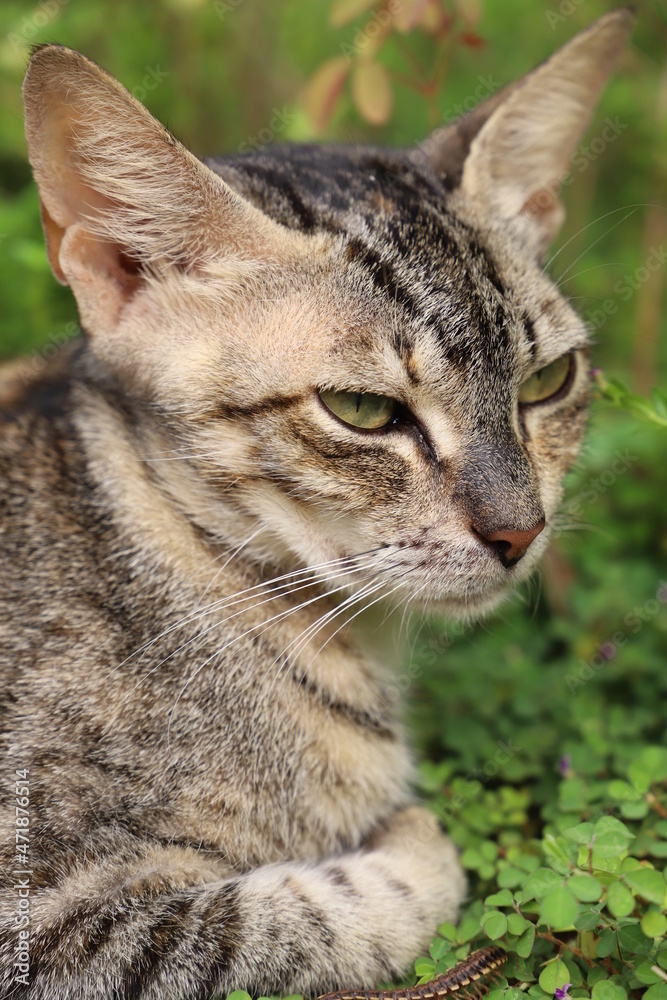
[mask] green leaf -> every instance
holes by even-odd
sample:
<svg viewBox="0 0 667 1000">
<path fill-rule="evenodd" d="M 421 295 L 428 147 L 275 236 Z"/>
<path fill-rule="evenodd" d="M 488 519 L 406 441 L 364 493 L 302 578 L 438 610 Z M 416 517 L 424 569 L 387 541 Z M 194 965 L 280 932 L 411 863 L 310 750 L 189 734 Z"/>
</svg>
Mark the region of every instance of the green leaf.
<svg viewBox="0 0 667 1000">
<path fill-rule="evenodd" d="M 661 418 L 667 422 L 667 391 L 658 387 L 654 387 L 652 391 L 651 396 L 655 412 Z"/>
<path fill-rule="evenodd" d="M 429 952 L 432 959 L 436 962 L 444 956 L 447 952 L 451 950 L 451 943 L 440 937 L 433 940 L 429 948 Z"/>
<path fill-rule="evenodd" d="M 595 824 L 594 831 L 595 835 L 593 849 L 595 854 L 601 858 L 613 858 L 617 857 L 626 850 L 634 836 L 624 823 L 614 817 L 604 816 Z"/>
<path fill-rule="evenodd" d="M 564 836 L 578 844 L 589 844 L 592 838 L 594 830 L 593 823 L 585 822 L 572 827 L 568 828 L 563 831 Z"/>
<path fill-rule="evenodd" d="M 479 847 L 479 852 L 484 859 L 488 861 L 494 861 L 498 855 L 498 845 L 492 841 L 484 841 Z"/>
<path fill-rule="evenodd" d="M 633 911 L 635 904 L 634 897 L 627 887 L 622 882 L 618 881 L 611 884 L 607 890 L 607 904 L 608 908 L 613 915 L 617 917 L 621 917 L 629 915 Z"/>
<path fill-rule="evenodd" d="M 608 979 L 608 973 L 606 969 L 599 965 L 597 965 L 589 970 L 587 977 L 587 982 L 590 987 L 593 987 L 596 983 Z"/>
<path fill-rule="evenodd" d="M 667 1000 L 667 983 L 663 982 L 652 986 L 644 993 L 643 1000 Z"/>
<path fill-rule="evenodd" d="M 650 938 L 655 938 L 664 935 L 667 931 L 667 916 L 654 910 L 649 910 L 642 918 L 640 926 L 643 933 Z"/>
<path fill-rule="evenodd" d="M 509 867 L 498 870 L 497 881 L 500 887 L 514 888 L 520 886 L 526 878 L 526 873 L 520 869 L 513 867 Z"/>
<path fill-rule="evenodd" d="M 609 982 L 609 979 L 596 983 L 592 990 L 592 997 L 596 1000 L 627 1000 L 627 991 L 614 983 Z"/>
<path fill-rule="evenodd" d="M 568 929 L 573 924 L 580 912 L 579 903 L 567 887 L 563 886 L 554 890 L 544 897 L 541 903 L 540 914 L 542 920 L 555 930 L 561 930 Z"/>
<path fill-rule="evenodd" d="M 558 791 L 559 799 L 558 804 L 560 810 L 580 813 L 587 806 L 587 788 L 586 784 L 583 780 L 576 778 L 571 778 L 561 782 Z"/>
<path fill-rule="evenodd" d="M 250 995 L 246 992 L 242 990 L 236 990 L 231 993 L 227 996 L 227 1000 L 251 1000 Z"/>
<path fill-rule="evenodd" d="M 618 932 L 618 938 L 620 947 L 622 951 L 629 952 L 633 954 L 646 954 L 650 952 L 653 944 L 643 934 L 638 924 L 633 922 L 619 927 Z"/>
<path fill-rule="evenodd" d="M 609 957 L 615 949 L 617 944 L 617 933 L 609 927 L 603 931 L 600 935 L 597 948 L 597 956 L 601 958 Z"/>
<path fill-rule="evenodd" d="M 653 971 L 651 962 L 649 961 L 638 964 L 634 970 L 634 974 L 640 982 L 646 985 L 651 985 L 664 982 L 661 976 Z"/>
<path fill-rule="evenodd" d="M 604 885 L 610 884 L 619 875 L 623 858 L 619 856 L 606 857 L 601 855 L 594 849 L 591 856 L 592 865 L 595 876 Z M 580 868 L 588 862 L 588 855 L 586 849 L 581 848 L 582 854 L 579 860 Z"/>
<path fill-rule="evenodd" d="M 644 748 L 636 760 L 628 767 L 628 774 L 633 785 L 638 791 L 645 792 L 652 784 L 664 781 L 667 777 L 667 749 L 659 746 L 650 746 Z"/>
<path fill-rule="evenodd" d="M 641 797 L 638 792 L 627 782 L 618 779 L 608 783 L 608 793 L 610 797 L 618 801 L 637 802 Z"/>
<path fill-rule="evenodd" d="M 545 992 L 553 994 L 557 988 L 563 988 L 569 981 L 569 971 L 564 962 L 557 960 L 548 964 L 541 973 L 538 981 L 540 986 Z"/>
<path fill-rule="evenodd" d="M 490 911 L 482 916 L 481 921 L 485 934 L 492 940 L 496 940 L 501 937 L 506 933 L 508 924 L 506 915 L 499 911 Z"/>
<path fill-rule="evenodd" d="M 586 874 L 572 876 L 568 882 L 568 886 L 580 902 L 597 902 L 601 897 L 603 892 L 603 888 L 600 882 L 593 876 Z"/>
<path fill-rule="evenodd" d="M 553 870 L 544 868 L 539 868 L 530 875 L 523 888 L 523 897 L 525 900 L 536 899 L 541 899 L 559 885 L 562 880 Z"/>
<path fill-rule="evenodd" d="M 522 958 L 528 958 L 532 951 L 535 939 L 535 926 L 530 922 L 517 942 L 515 948 L 517 954 Z"/>
<path fill-rule="evenodd" d="M 432 960 L 426 957 L 421 957 L 415 961 L 414 966 L 416 976 L 432 978 L 435 972 L 434 963 Z"/>
<path fill-rule="evenodd" d="M 640 819 L 647 815 L 649 810 L 648 803 L 644 800 L 640 799 L 632 802 L 629 801 L 620 803 L 620 811 L 624 818 L 633 819 Z"/>
<path fill-rule="evenodd" d="M 594 826 L 594 831 L 597 836 L 613 832 L 626 839 L 628 843 L 634 838 L 634 835 L 623 822 L 612 816 L 605 815 L 598 819 Z"/>
<path fill-rule="evenodd" d="M 457 933 L 456 928 L 451 922 L 446 922 L 438 926 L 438 933 L 444 938 L 451 942 L 457 940 Z"/>
<path fill-rule="evenodd" d="M 460 857 L 460 861 L 464 868 L 473 869 L 478 869 L 483 862 L 482 855 L 475 849 L 469 848 L 463 852 Z"/>
<path fill-rule="evenodd" d="M 523 933 L 526 928 L 527 922 L 523 916 L 517 913 L 510 913 L 507 919 L 508 925 L 508 929 L 511 934 L 520 935 Z"/>
<path fill-rule="evenodd" d="M 467 942 L 478 936 L 480 931 L 480 917 L 473 913 L 469 913 L 464 916 L 459 925 L 457 939 L 462 942 Z"/>
<path fill-rule="evenodd" d="M 544 838 L 541 845 L 549 863 L 557 872 L 562 873 L 568 872 L 574 861 L 574 853 L 564 837 L 555 837 L 549 833 Z"/>
<path fill-rule="evenodd" d="M 509 889 L 502 889 L 502 890 L 485 898 L 484 903 L 488 906 L 513 906 L 513 897 Z"/>
<path fill-rule="evenodd" d="M 598 909 L 588 909 L 581 913 L 574 922 L 574 925 L 577 930 L 584 931 L 591 931 L 595 929 L 600 922 L 600 917 Z"/>
<path fill-rule="evenodd" d="M 660 904 L 664 903 L 667 888 L 664 877 L 661 873 L 653 869 L 647 868 L 644 868 L 628 873 L 624 876 L 627 883 L 634 892 L 650 902 Z"/>
</svg>

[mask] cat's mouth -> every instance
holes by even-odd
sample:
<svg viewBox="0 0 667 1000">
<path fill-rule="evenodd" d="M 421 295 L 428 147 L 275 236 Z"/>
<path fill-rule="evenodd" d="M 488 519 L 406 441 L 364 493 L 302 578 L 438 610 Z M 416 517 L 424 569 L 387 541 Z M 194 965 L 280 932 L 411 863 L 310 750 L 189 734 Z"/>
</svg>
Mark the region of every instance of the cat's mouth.
<svg viewBox="0 0 667 1000">
<path fill-rule="evenodd" d="M 511 539 L 503 538 L 503 548 L 499 549 L 473 534 L 465 545 L 415 539 L 385 544 L 349 557 L 343 582 L 338 573 L 328 582 L 334 587 L 345 591 L 350 599 L 364 603 L 364 595 L 374 602 L 385 601 L 391 604 L 432 611 L 457 619 L 479 618 L 489 613 L 511 594 L 518 584 L 528 578 L 535 569 L 548 543 L 549 532 L 543 523 L 530 540 L 523 538 L 516 543 L 524 550 L 511 549 Z"/>
</svg>

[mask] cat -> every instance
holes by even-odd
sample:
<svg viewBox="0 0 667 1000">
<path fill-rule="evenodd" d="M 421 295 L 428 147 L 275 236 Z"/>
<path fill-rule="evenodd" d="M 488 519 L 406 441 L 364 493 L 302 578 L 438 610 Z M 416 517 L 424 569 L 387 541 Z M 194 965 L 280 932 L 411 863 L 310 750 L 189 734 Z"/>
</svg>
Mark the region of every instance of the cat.
<svg viewBox="0 0 667 1000">
<path fill-rule="evenodd" d="M 0 995 L 16 998 L 205 998 L 241 987 L 255 994 L 368 986 L 401 973 L 427 945 L 439 922 L 454 919 L 467 888 L 454 848 L 430 813 L 415 801 L 411 753 L 387 690 L 392 678 L 344 625 L 373 602 L 418 603 L 460 618 L 485 614 L 533 570 L 546 546 L 565 473 L 577 455 L 586 417 L 588 387 L 586 328 L 540 266 L 562 218 L 557 185 L 630 32 L 632 14 L 622 8 L 605 15 L 532 73 L 410 150 L 284 145 L 202 164 L 113 79 L 75 51 L 49 43 L 32 54 L 24 85 L 27 140 L 53 273 L 75 295 L 83 333 L 37 374 L 15 362 L 0 375 L 1 558 L 0 647 L 3 782 L 0 816 Z"/>
</svg>

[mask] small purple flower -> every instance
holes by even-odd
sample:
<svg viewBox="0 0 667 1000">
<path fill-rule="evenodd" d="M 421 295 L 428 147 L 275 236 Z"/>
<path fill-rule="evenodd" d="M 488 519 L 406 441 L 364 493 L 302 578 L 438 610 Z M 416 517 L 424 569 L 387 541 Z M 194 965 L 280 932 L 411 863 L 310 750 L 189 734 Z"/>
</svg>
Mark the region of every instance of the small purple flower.
<svg viewBox="0 0 667 1000">
<path fill-rule="evenodd" d="M 570 1000 L 568 992 L 571 985 L 571 983 L 567 983 L 561 988 L 556 988 L 554 996 L 555 996 L 556 1000 Z"/>
<path fill-rule="evenodd" d="M 616 652 L 616 648 L 613 642 L 610 641 L 605 643 L 598 648 L 600 653 L 607 662 L 614 658 Z"/>
<path fill-rule="evenodd" d="M 564 754 L 560 759 L 558 767 L 559 767 L 559 771 L 562 776 L 569 776 L 571 773 L 571 756 L 568 754 Z"/>
</svg>

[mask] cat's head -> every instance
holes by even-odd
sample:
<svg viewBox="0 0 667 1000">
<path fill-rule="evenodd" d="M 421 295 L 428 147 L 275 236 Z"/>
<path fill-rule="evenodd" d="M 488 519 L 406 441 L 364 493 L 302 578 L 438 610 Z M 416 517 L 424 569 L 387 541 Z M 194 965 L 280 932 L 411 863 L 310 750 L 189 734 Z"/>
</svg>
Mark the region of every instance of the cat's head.
<svg viewBox="0 0 667 1000">
<path fill-rule="evenodd" d="M 585 326 L 542 269 L 543 256 L 560 223 L 559 182 L 630 30 L 631 14 L 623 9 L 606 15 L 521 82 L 501 92 L 412 151 L 283 146 L 202 165 L 119 84 L 82 55 L 56 46 L 42 47 L 32 57 L 24 87 L 29 155 L 39 187 L 51 265 L 57 278 L 72 287 L 97 368 L 145 419 L 146 461 L 165 440 L 179 461 L 160 464 L 161 483 L 189 515 L 214 534 L 284 566 L 329 564 L 321 573 L 333 582 L 435 603 L 454 615 L 482 612 L 533 569 L 545 546 L 561 494 L 561 479 L 577 454 L 585 420 L 588 386 Z"/>
</svg>

